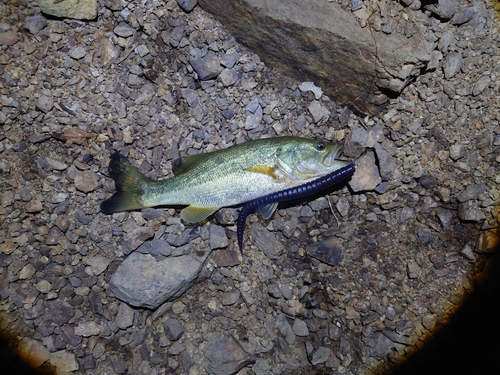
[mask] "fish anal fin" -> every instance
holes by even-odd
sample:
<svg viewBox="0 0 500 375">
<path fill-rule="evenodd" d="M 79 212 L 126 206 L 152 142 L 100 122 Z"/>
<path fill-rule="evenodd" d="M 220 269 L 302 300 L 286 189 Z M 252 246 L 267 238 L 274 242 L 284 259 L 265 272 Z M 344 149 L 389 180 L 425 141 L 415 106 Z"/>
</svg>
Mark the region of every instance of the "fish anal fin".
<svg viewBox="0 0 500 375">
<path fill-rule="evenodd" d="M 264 174 L 268 175 L 274 179 L 277 179 L 277 177 L 275 173 L 275 168 L 273 167 L 262 165 L 255 165 L 257 166 L 250 167 L 246 169 L 246 170 L 251 172 Z"/>
<path fill-rule="evenodd" d="M 260 213 L 266 220 L 270 218 L 272 218 L 271 217 L 275 211 L 278 205 L 278 202 L 271 202 L 273 203 L 266 204 L 258 207 L 258 209 Z"/>
<path fill-rule="evenodd" d="M 183 221 L 190 223 L 197 223 L 204 220 L 220 208 L 218 207 L 200 207 L 191 205 L 186 207 L 181 211 L 180 216 Z"/>
</svg>

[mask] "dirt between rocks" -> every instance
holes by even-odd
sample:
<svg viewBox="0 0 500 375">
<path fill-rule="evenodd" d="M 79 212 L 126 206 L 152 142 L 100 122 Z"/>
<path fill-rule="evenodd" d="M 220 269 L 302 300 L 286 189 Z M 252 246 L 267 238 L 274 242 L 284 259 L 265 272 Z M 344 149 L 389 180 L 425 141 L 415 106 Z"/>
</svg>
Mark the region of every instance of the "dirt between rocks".
<svg viewBox="0 0 500 375">
<path fill-rule="evenodd" d="M 19 371 L 17 355 L 44 373 L 107 374 L 305 374 L 420 373 L 438 358 L 448 372 L 493 373 L 499 370 L 493 297 L 498 295 L 497 248 L 499 219 L 500 145 L 500 62 L 498 21 L 490 3 L 457 1 L 457 9 L 484 7 L 485 13 L 474 22 L 454 24 L 436 10 L 421 8 L 421 18 L 436 46 L 430 66 L 376 117 L 359 118 L 312 86 L 283 76 L 263 64 L 257 55 L 239 45 L 211 16 L 197 7 L 187 14 L 173 1 L 100 1 L 96 21 L 45 18 L 34 1 L 0 3 L 0 329 L 9 346 L 4 357 L 7 370 Z M 171 161 L 180 155 L 210 151 L 255 138 L 295 135 L 344 142 L 346 155 L 358 161 L 358 177 L 340 188 L 295 204 L 281 205 L 269 222 L 250 214 L 245 235 L 245 255 L 241 258 L 236 247 L 236 208 L 222 209 L 196 230 L 181 223 L 176 208 L 150 209 L 104 216 L 97 206 L 115 190 L 107 170 L 110 153 L 120 151 L 151 178 L 171 177 Z M 189 255 L 205 260 L 191 287 L 180 297 L 152 309 L 133 307 L 116 297 L 109 286 L 112 277 L 131 252 L 158 261 Z M 419 1 L 385 2 L 377 19 L 382 33 L 387 22 Z M 324 246 L 336 253 L 324 259 Z"/>
</svg>

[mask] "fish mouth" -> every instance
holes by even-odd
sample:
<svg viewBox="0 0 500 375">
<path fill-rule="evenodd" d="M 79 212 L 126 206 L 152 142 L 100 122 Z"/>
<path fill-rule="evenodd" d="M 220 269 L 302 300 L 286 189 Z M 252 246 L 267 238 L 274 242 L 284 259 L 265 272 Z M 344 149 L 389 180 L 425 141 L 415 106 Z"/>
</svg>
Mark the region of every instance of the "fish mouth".
<svg viewBox="0 0 500 375">
<path fill-rule="evenodd" d="M 335 145 L 332 149 L 328 155 L 326 155 L 322 162 L 325 166 L 329 168 L 333 166 L 337 169 L 347 165 L 348 163 L 344 161 L 338 159 L 342 153 L 342 146 L 338 145 Z"/>
</svg>

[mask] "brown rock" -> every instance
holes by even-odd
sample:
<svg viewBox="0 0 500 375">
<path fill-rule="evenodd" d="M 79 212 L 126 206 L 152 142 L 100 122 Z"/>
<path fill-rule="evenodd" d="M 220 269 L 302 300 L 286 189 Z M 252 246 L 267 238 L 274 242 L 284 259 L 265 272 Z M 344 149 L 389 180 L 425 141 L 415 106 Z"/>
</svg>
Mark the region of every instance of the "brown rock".
<svg viewBox="0 0 500 375">
<path fill-rule="evenodd" d="M 69 18 L 85 20 L 91 20 L 97 18 L 97 0 L 40 0 L 39 5 L 43 13 L 62 18 Z"/>
<path fill-rule="evenodd" d="M 312 81 L 343 105 L 348 105 L 358 112 L 369 114 L 376 114 L 389 99 L 380 92 L 379 88 L 400 92 L 430 59 L 433 44 L 426 42 L 417 32 L 410 38 L 394 32 L 389 35 L 382 33 L 372 33 L 368 27 L 362 28 L 352 12 L 342 9 L 340 4 L 324 1 L 306 0 L 298 2 L 290 0 L 244 0 L 235 2 L 231 0 L 200 0 L 201 7 L 217 16 L 237 40 L 246 45 L 258 53 L 265 62 L 275 67 L 283 73 L 302 81 Z"/>
</svg>

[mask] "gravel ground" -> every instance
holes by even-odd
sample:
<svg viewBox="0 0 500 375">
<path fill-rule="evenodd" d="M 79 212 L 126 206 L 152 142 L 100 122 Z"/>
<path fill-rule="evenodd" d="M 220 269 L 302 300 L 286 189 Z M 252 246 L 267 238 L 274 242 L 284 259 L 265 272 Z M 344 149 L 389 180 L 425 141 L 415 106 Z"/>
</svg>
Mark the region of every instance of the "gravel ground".
<svg viewBox="0 0 500 375">
<path fill-rule="evenodd" d="M 499 223 L 500 141 L 500 64 L 498 20 L 481 2 L 470 3 L 480 16 L 463 23 L 451 23 L 423 9 L 416 25 L 425 25 L 429 39 L 437 42 L 432 65 L 378 116 L 364 119 L 336 105 L 332 99 L 283 76 L 263 64 L 257 55 L 237 44 L 216 21 L 198 7 L 186 14 L 174 1 L 111 2 L 102 0 L 96 21 L 59 20 L 41 16 L 35 2 L 17 1 L 0 5 L 0 222 L 0 327 L 5 338 L 36 367 L 55 373 L 108 374 L 315 374 L 383 373 L 394 370 L 448 324 L 461 304 L 476 289 L 485 297 L 498 290 L 498 280 L 484 276 L 496 264 L 495 245 Z M 248 140 L 281 135 L 297 135 L 345 142 L 345 154 L 358 160 L 358 177 L 338 190 L 295 205 L 281 206 L 269 222 L 254 214 L 247 221 L 244 257 L 238 255 L 235 226 L 238 209 L 223 209 L 196 230 L 184 226 L 176 209 L 152 209 L 104 216 L 98 205 L 115 190 L 107 170 L 110 153 L 120 151 L 146 174 L 157 179 L 171 176 L 171 161 L 179 156 L 222 148 Z M 180 297 L 153 310 L 133 307 L 116 298 L 109 281 L 129 254 L 152 243 L 151 238 L 164 244 L 156 260 L 194 253 L 205 262 L 194 284 Z M 494 316 L 488 301 L 476 296 L 460 312 L 474 310 L 474 303 L 482 309 L 469 324 L 481 323 Z M 388 1 L 376 19 L 382 28 L 405 7 Z M 490 353 L 472 352 L 477 360 L 474 370 L 491 361 Z M 205 57 L 215 55 L 223 64 L 214 68 Z M 327 258 L 320 250 L 325 246 L 332 250 Z M 459 1 L 462 10 L 469 3 Z"/>
</svg>

